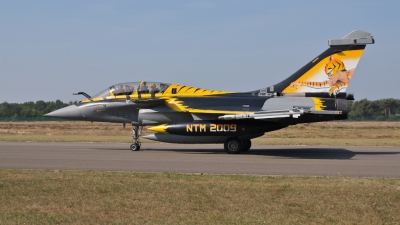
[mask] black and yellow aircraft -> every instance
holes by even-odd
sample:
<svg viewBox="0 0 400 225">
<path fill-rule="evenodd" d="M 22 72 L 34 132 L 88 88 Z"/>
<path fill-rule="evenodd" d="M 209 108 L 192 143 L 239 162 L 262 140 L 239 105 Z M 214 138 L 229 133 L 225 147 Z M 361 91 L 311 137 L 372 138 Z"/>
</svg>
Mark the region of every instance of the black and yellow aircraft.
<svg viewBox="0 0 400 225">
<path fill-rule="evenodd" d="M 261 136 L 266 132 L 277 130 L 295 124 L 334 120 L 342 120 L 347 118 L 347 100 L 353 99 L 353 95 L 345 92 L 366 45 L 375 43 L 373 37 L 367 32 L 355 30 L 342 39 L 328 40 L 329 48 L 292 75 L 281 82 L 271 86 L 250 92 L 229 92 L 210 90 L 182 85 L 147 81 L 124 83 L 113 85 L 92 97 L 83 92 L 73 93 L 83 95 L 88 98 L 73 105 L 46 114 L 45 116 L 77 120 L 122 123 L 129 123 L 133 125 L 133 144 L 129 147 L 134 151 L 139 150 L 141 145 L 139 139 L 143 126 L 152 126 L 148 129 L 156 133 L 142 137 L 148 139 L 173 143 L 224 143 L 224 148 L 227 153 L 238 153 L 249 150 L 251 146 L 251 139 Z"/>
</svg>

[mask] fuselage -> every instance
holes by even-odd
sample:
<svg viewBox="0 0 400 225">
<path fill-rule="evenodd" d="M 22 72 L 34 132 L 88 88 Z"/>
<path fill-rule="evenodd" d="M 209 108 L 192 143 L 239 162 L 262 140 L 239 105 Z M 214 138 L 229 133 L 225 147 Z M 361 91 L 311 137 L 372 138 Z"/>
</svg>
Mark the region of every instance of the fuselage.
<svg viewBox="0 0 400 225">
<path fill-rule="evenodd" d="M 258 91 L 239 93 L 204 89 L 175 84 L 142 81 L 142 82 L 123 83 L 114 85 L 91 98 L 86 99 L 75 104 L 48 114 L 47 116 L 76 120 L 123 123 L 129 123 L 142 126 L 151 125 L 188 123 L 199 121 L 222 123 L 228 123 L 224 120 L 220 120 L 222 115 L 254 115 L 261 111 L 285 110 L 294 108 L 306 110 L 325 111 L 345 111 L 348 104 L 344 104 L 343 99 L 310 97 L 290 97 L 270 95 Z M 278 118 L 273 121 L 254 120 L 252 123 L 246 120 L 245 124 L 279 124 L 283 127 L 293 124 L 340 119 L 346 119 L 346 114 L 337 115 L 327 114 L 316 116 L 303 115 L 297 118 L 287 117 Z M 149 84 L 153 90 L 141 88 L 143 84 Z M 268 126 L 264 126 L 265 132 L 270 130 Z M 341 104 L 337 103 L 342 100 Z"/>
<path fill-rule="evenodd" d="M 167 142 L 182 143 L 224 143 L 224 149 L 229 153 L 236 153 L 249 150 L 251 146 L 251 139 L 262 135 L 267 132 L 283 128 L 293 124 L 345 119 L 347 118 L 347 100 L 352 100 L 352 95 L 346 94 L 346 90 L 367 44 L 373 44 L 374 40 L 370 33 L 357 30 L 350 33 L 343 38 L 328 41 L 330 47 L 290 76 L 276 84 L 262 89 L 242 93 L 225 91 L 210 90 L 182 85 L 147 81 L 124 83 L 113 85 L 98 94 L 91 97 L 83 92 L 76 93 L 85 95 L 87 99 L 70 106 L 47 114 L 47 116 L 77 120 L 121 123 L 134 125 L 132 150 L 140 150 L 140 143 L 138 139 L 140 135 L 139 127 L 148 126 L 156 133 L 146 137 L 150 139 Z"/>
</svg>

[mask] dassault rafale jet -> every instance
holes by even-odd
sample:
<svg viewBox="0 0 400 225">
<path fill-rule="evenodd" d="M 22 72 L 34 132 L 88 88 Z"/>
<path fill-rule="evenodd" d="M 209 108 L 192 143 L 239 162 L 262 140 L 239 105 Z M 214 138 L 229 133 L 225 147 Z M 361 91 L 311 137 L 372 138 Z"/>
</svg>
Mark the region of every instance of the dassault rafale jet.
<svg viewBox="0 0 400 225">
<path fill-rule="evenodd" d="M 347 119 L 347 100 L 354 100 L 353 95 L 345 92 L 354 74 L 357 65 L 367 44 L 373 44 L 374 40 L 370 33 L 358 30 L 350 33 L 343 38 L 327 41 L 330 47 L 293 74 L 277 84 L 249 92 L 231 92 L 211 90 L 176 84 L 146 81 L 122 83 L 113 85 L 93 96 L 81 91 L 73 94 L 82 95 L 87 98 L 75 104 L 49 113 L 44 116 L 75 120 L 109 122 L 133 125 L 133 130 L 131 150 L 136 151 L 142 146 L 139 140 L 143 126 L 150 126 L 148 130 L 155 132 L 142 138 L 164 142 L 189 144 L 194 143 L 224 143 L 224 148 L 227 153 L 234 154 L 249 150 L 251 146 L 251 139 L 259 137 L 268 132 L 284 128 L 291 125 L 314 122 Z"/>
</svg>

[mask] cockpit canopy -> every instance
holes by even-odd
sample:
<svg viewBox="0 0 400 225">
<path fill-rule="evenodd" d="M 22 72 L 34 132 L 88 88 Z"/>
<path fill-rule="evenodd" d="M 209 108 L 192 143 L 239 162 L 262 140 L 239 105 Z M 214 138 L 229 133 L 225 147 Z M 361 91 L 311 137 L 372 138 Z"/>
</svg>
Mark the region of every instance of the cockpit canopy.
<svg viewBox="0 0 400 225">
<path fill-rule="evenodd" d="M 137 93 L 143 94 L 162 93 L 168 88 L 170 84 L 157 82 L 143 81 L 139 82 L 135 82 L 123 83 L 113 85 L 101 92 L 93 96 L 92 98 L 105 98 L 111 96 L 127 95 L 131 95 Z"/>
</svg>

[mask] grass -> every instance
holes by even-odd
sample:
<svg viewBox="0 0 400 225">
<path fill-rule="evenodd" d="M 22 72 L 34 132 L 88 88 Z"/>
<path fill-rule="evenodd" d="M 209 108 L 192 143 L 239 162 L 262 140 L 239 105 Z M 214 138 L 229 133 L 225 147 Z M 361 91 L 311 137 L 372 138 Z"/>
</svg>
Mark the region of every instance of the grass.
<svg viewBox="0 0 400 225">
<path fill-rule="evenodd" d="M 263 136 L 252 140 L 254 144 L 283 145 L 314 145 L 337 146 L 400 146 L 400 122 L 360 122 L 334 121 L 309 124 L 300 124 L 276 131 L 267 133 Z M 23 141 L 46 142 L 106 142 L 125 143 L 130 142 L 131 128 L 130 126 L 123 128 L 121 124 L 82 122 L 0 122 L 0 141 Z M 145 143 L 152 142 L 145 139 L 140 139 Z M 144 129 L 144 136 L 150 132 Z"/>
<path fill-rule="evenodd" d="M 331 177 L 248 176 L 232 175 L 194 175 L 170 173 L 159 174 L 153 173 L 136 173 L 93 171 L 68 171 L 4 170 L 0 169 L 0 224 L 400 224 L 400 179 L 379 179 Z M 400 146 L 400 122 L 327 122 L 292 126 L 281 130 L 268 133 L 261 137 L 253 140 L 254 144 L 284 145 L 379 146 Z M 0 122 L 0 141 L 82 142 L 130 142 L 131 127 L 124 128 L 119 124 L 76 122 Z M 150 133 L 144 129 L 144 134 Z"/>
<path fill-rule="evenodd" d="M 397 224 L 400 220 L 400 179 L 381 179 L 326 177 L 278 177 L 268 176 L 264 177 L 231 175 L 188 175 L 172 173 L 159 174 L 92 171 L 45 171 L 23 170 L 0 170 L 0 224 L 272 224 Z"/>
</svg>

